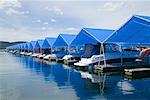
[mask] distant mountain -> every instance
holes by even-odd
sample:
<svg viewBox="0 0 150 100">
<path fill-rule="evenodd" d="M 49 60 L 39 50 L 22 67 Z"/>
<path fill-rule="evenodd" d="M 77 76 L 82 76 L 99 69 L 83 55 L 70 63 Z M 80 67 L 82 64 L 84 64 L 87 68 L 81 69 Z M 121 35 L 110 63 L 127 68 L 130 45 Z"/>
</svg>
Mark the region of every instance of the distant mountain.
<svg viewBox="0 0 150 100">
<path fill-rule="evenodd" d="M 21 43 L 25 43 L 25 41 L 21 41 L 11 42 L 4 41 L 0 41 L 0 49 L 4 49 L 9 46 L 15 45 Z"/>
</svg>

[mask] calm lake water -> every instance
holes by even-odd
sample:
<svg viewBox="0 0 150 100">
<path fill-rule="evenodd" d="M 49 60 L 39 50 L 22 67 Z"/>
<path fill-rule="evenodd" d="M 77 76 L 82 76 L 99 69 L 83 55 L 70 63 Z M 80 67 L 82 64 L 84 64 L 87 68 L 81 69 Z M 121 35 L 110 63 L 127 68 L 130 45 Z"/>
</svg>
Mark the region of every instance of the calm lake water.
<svg viewBox="0 0 150 100">
<path fill-rule="evenodd" d="M 146 100 L 150 100 L 150 78 L 131 80 L 127 80 L 124 76 L 120 74 L 114 75 L 103 75 L 106 77 L 96 78 L 99 76 L 95 75 L 86 75 L 87 72 L 84 72 L 80 70 L 75 70 L 77 69 L 61 64 L 48 62 L 29 57 L 20 56 L 14 55 L 8 53 L 0 52 L 0 100 L 89 100 L 93 99 L 104 100 L 116 100 L 121 99 L 119 100 L 135 99 Z M 101 84 L 99 83 L 91 83 L 98 80 L 95 79 L 102 79 Z"/>
</svg>

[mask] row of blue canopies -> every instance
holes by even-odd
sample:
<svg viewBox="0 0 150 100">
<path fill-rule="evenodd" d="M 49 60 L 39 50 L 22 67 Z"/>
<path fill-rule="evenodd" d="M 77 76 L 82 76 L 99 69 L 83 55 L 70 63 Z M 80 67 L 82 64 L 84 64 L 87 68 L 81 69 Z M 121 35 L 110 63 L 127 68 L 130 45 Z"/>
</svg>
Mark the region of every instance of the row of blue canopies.
<svg viewBox="0 0 150 100">
<path fill-rule="evenodd" d="M 59 34 L 57 38 L 48 37 L 43 40 L 40 40 L 23 43 L 7 47 L 7 50 L 11 52 L 18 53 L 24 55 L 40 58 L 47 60 L 63 61 L 64 63 L 73 64 L 76 66 L 86 66 L 98 64 L 104 64 L 105 66 L 108 64 L 115 65 L 123 66 L 123 64 L 126 66 L 137 66 L 137 64 L 144 65 L 150 65 L 149 59 L 150 59 L 150 27 L 150 17 L 146 16 L 134 15 L 122 26 L 117 30 L 104 29 L 86 28 L 82 28 L 80 32 L 76 35 L 72 34 Z M 137 61 L 141 61 L 141 57 L 143 60 L 139 63 L 134 63 Z"/>
<path fill-rule="evenodd" d="M 111 43 L 126 44 L 130 44 L 135 45 L 139 44 L 148 45 L 150 44 L 150 17 L 148 16 L 133 15 L 123 26 L 122 26 L 117 30 L 103 29 L 85 28 L 81 29 L 81 30 L 77 35 L 71 34 L 59 34 L 57 38 L 54 38 L 48 37 L 43 40 L 32 41 L 30 42 L 20 44 L 7 47 L 7 49 L 26 49 L 31 50 L 41 48 L 66 47 L 75 46 L 79 46 L 87 44 L 92 44 L 107 43 Z"/>
</svg>

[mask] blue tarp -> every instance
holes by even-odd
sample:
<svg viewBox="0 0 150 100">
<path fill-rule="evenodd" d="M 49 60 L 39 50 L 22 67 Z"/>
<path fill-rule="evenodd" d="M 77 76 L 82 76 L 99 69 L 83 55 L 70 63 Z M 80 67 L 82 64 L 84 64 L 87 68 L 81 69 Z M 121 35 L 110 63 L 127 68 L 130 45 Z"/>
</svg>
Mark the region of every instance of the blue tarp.
<svg viewBox="0 0 150 100">
<path fill-rule="evenodd" d="M 44 42 L 42 46 L 42 48 L 51 48 L 54 43 L 56 39 L 57 38 L 45 38 Z"/>
<path fill-rule="evenodd" d="M 121 28 L 114 32 L 115 33 L 111 35 L 105 42 L 123 43 L 130 44 L 142 44 L 146 45 L 146 44 L 150 45 L 150 16 L 140 16 L 136 15 L 134 16 L 121 27 Z"/>
<path fill-rule="evenodd" d="M 75 39 L 76 35 L 70 34 L 59 34 L 59 35 L 54 43 L 52 47 L 65 47 L 70 46 L 71 42 Z"/>
<path fill-rule="evenodd" d="M 37 40 L 34 48 L 37 49 L 42 48 L 42 47 L 44 40 Z"/>
<path fill-rule="evenodd" d="M 87 44 L 91 44 L 95 45 L 99 43 L 104 42 L 104 40 L 110 36 L 114 31 L 115 30 L 103 29 L 99 29 L 87 28 L 83 28 L 76 37 L 71 44 L 71 46 L 78 46 Z"/>
</svg>

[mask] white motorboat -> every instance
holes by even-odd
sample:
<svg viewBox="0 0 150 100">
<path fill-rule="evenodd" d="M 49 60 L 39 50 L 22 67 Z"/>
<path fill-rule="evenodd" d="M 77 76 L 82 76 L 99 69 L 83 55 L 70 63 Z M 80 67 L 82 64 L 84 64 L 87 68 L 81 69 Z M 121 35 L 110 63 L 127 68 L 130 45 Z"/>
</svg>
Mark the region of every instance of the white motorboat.
<svg viewBox="0 0 150 100">
<path fill-rule="evenodd" d="M 40 54 L 36 57 L 42 59 L 43 58 L 47 55 L 45 54 Z"/>
<path fill-rule="evenodd" d="M 42 58 L 45 60 L 49 60 L 51 56 L 51 54 L 49 54 L 44 57 Z"/>
<path fill-rule="evenodd" d="M 12 52 L 13 54 L 17 53 L 17 50 L 15 50 Z"/>
<path fill-rule="evenodd" d="M 63 53 L 58 53 L 54 54 L 51 54 L 50 57 L 51 60 L 62 60 L 60 61 L 64 60 L 62 58 L 67 54 Z"/>
<path fill-rule="evenodd" d="M 134 50 L 135 51 L 129 50 L 129 51 L 127 50 L 125 51 L 119 52 L 121 51 L 109 52 L 105 53 L 105 59 L 107 63 L 111 64 L 116 63 L 120 63 L 122 58 L 123 62 L 129 62 L 136 61 L 134 60 L 140 58 L 139 52 Z M 73 64 L 76 66 L 87 66 L 95 64 L 99 62 L 103 62 L 104 60 L 104 55 L 102 54 L 100 55 L 93 55 L 92 57 L 88 58 L 80 58 L 82 59 L 78 62 Z"/>
<path fill-rule="evenodd" d="M 32 55 L 32 52 L 30 52 L 25 54 L 28 56 Z"/>
<path fill-rule="evenodd" d="M 71 55 L 66 55 L 63 57 L 64 63 L 68 64 L 72 64 L 80 60 L 81 55 L 73 55 L 69 54 Z"/>
<path fill-rule="evenodd" d="M 99 57 L 100 59 L 101 55 L 93 55 L 92 57 L 88 58 L 80 58 L 82 59 L 78 62 L 73 64 L 76 66 L 88 66 L 99 62 Z"/>
<path fill-rule="evenodd" d="M 24 55 L 26 53 L 24 52 L 20 52 L 21 55 Z"/>
<path fill-rule="evenodd" d="M 34 53 L 30 56 L 35 57 L 36 57 L 42 53 Z"/>
</svg>

